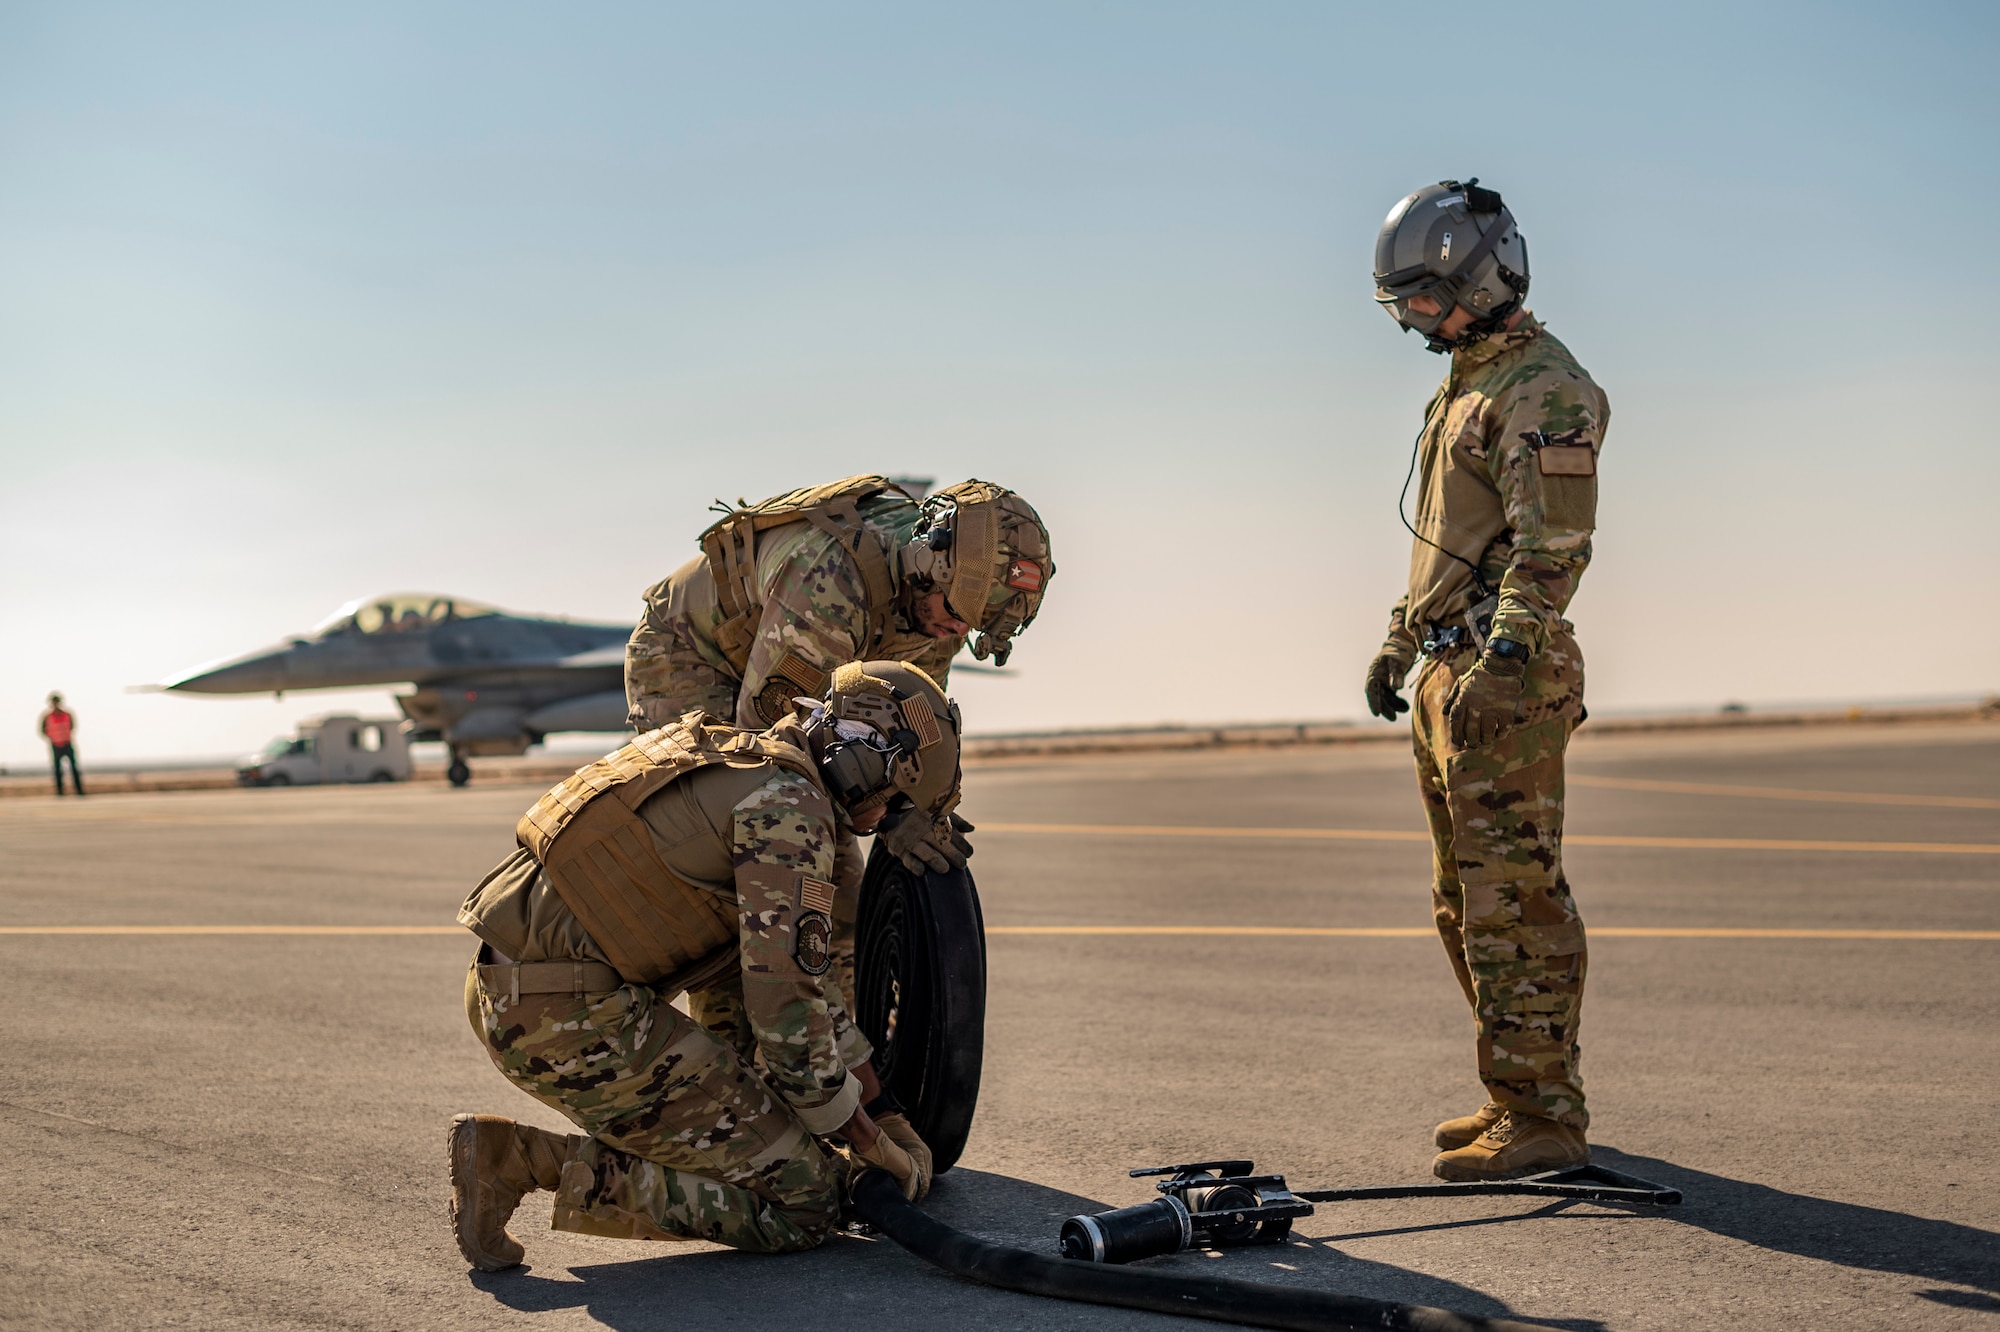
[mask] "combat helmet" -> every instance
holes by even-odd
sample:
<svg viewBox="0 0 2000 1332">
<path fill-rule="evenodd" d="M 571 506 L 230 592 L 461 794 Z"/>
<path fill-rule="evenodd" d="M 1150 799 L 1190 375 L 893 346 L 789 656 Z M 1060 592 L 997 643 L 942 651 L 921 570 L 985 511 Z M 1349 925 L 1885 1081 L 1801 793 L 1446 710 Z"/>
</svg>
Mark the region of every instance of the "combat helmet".
<svg viewBox="0 0 2000 1332">
<path fill-rule="evenodd" d="M 941 490 L 926 499 L 915 533 L 900 555 L 904 581 L 918 597 L 942 590 L 954 615 L 976 629 L 971 645 L 974 657 L 1004 665 L 1011 651 L 1011 639 L 1033 621 L 1054 570 L 1048 531 L 1033 508 L 1016 493 L 989 482 L 970 480 Z"/>
<path fill-rule="evenodd" d="M 927 818 L 938 818 L 955 806 L 959 796 L 961 713 L 924 670 L 900 661 L 849 662 L 836 668 L 823 700 L 798 700 L 808 711 L 802 725 L 830 795 L 852 815 L 884 805 L 900 807 L 905 800 Z"/>
<path fill-rule="evenodd" d="M 1524 238 L 1498 192 L 1478 187 L 1476 176 L 1463 183 L 1449 179 L 1408 194 L 1388 215 L 1377 238 L 1374 266 L 1376 299 L 1402 328 L 1424 334 L 1429 350 L 1440 353 L 1475 343 L 1501 328 L 1520 307 L 1529 287 L 1529 267 Z M 1466 309 L 1475 318 L 1462 334 L 1446 340 L 1438 331 L 1455 307 Z M 1431 297 L 1441 309 L 1435 316 L 1411 311 L 1409 300 L 1422 294 Z"/>
</svg>

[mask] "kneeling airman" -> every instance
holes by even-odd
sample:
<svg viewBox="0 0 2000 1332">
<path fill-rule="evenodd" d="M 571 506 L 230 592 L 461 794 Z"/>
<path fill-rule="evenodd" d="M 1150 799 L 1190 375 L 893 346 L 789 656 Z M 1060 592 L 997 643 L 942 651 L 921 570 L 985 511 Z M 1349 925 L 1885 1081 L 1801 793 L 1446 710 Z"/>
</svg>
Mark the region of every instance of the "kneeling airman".
<svg viewBox="0 0 2000 1332">
<path fill-rule="evenodd" d="M 857 1161 L 887 1169 L 913 1198 L 928 1187 L 929 1152 L 877 1078 L 830 967 L 837 817 L 865 834 L 891 812 L 941 819 L 959 798 L 959 711 L 922 670 L 897 662 L 839 665 L 826 691 L 759 732 L 732 730 L 697 712 L 652 730 L 549 791 L 518 824 L 519 847 L 467 898 L 458 919 L 482 941 L 466 983 L 467 1015 L 498 1068 L 518 1087 L 571 1119 L 583 1132 L 563 1136 L 489 1115 L 458 1115 L 449 1136 L 455 1238 L 469 1263 L 488 1271 L 519 1264 L 524 1252 L 504 1227 L 526 1192 L 555 1190 L 554 1228 L 624 1238 L 701 1239 L 765 1253 L 813 1248 L 838 1221 L 842 1175 Z M 671 1006 L 686 991 L 690 1014 Z"/>
</svg>

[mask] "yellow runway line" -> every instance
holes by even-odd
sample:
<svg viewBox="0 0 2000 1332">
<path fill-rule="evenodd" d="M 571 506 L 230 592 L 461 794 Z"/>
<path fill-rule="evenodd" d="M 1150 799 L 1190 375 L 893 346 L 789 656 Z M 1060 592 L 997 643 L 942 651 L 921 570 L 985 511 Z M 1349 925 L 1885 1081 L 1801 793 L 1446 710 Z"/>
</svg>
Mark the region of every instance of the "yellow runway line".
<svg viewBox="0 0 2000 1332">
<path fill-rule="evenodd" d="M 1580 834 L 1565 836 L 1565 845 L 1661 849 L 1699 849 L 1857 853 L 2000 855 L 2000 843 L 1903 842 L 1746 838 L 1665 837 Z M 1036 834 L 1287 840 L 1429 842 L 1429 834 L 1417 831 L 1325 828 L 1230 827 L 979 822 L 979 831 Z"/>
<path fill-rule="evenodd" d="M 67 926 L 0 926 L 0 936 L 468 936 L 459 926 L 177 925 Z M 1157 925 L 1085 925 L 1081 926 L 988 926 L 986 934 L 1022 936 L 1218 936 L 1360 938 L 1436 938 L 1435 929 L 1416 927 L 1316 927 Z M 1592 927 L 1589 932 L 1592 937 L 1915 941 L 2000 941 L 1999 931 L 1789 929 L 1677 927 Z"/>
<path fill-rule="evenodd" d="M 1990 843 L 1810 840 L 1798 839 L 1660 837 L 1593 835 L 1574 835 L 1563 838 L 1566 845 L 1672 849 L 1699 849 L 1914 854 L 2000 855 L 2000 844 Z"/>
<path fill-rule="evenodd" d="M 1417 831 L 1356 829 L 1260 827 L 1211 827 L 1180 825 L 1115 825 L 1048 823 L 1008 823 L 981 820 L 976 830 L 1013 833 L 1214 838 L 1428 842 L 1428 833 Z"/>
<path fill-rule="evenodd" d="M 1622 778 L 1570 773 L 1566 779 L 1570 785 L 1653 792 L 1821 802 L 1963 809 L 2000 810 L 2000 799 L 1980 797 L 1848 792 L 1823 790 L 1711 784 L 1648 779 Z"/>
<path fill-rule="evenodd" d="M 1438 938 L 1436 929 L 1404 927 L 1272 927 L 1250 926 L 1144 926 L 1091 925 L 1087 926 L 986 926 L 987 935 L 1160 936 L 1239 936 L 1387 938 Z"/>
<path fill-rule="evenodd" d="M 1147 936 L 1152 935 L 1211 936 L 1373 938 L 1437 938 L 1435 929 L 1411 928 L 1202 926 L 988 926 L 987 935 Z M 2000 931 L 1780 929 L 1674 927 L 1590 927 L 1590 937 L 1842 940 L 1947 940 L 2000 941 Z"/>
<path fill-rule="evenodd" d="M 461 926 L 187 925 L 118 925 L 114 926 L 0 926 L 0 935 L 181 935 L 204 936 L 247 935 L 319 936 L 401 936 L 458 935 L 469 940 L 472 936 Z"/>
</svg>

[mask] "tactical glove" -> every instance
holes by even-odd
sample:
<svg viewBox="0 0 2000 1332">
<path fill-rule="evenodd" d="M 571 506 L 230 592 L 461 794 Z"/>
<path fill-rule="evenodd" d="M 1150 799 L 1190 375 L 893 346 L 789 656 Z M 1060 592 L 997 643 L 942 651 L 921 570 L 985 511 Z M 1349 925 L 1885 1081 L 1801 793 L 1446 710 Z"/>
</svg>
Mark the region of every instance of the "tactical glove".
<svg viewBox="0 0 2000 1332">
<path fill-rule="evenodd" d="M 973 848 L 965 834 L 976 830 L 976 826 L 954 811 L 945 816 L 949 831 L 950 845 L 968 860 L 973 853 Z"/>
<path fill-rule="evenodd" d="M 1371 713 L 1386 720 L 1395 721 L 1400 713 L 1408 711 L 1411 705 L 1396 692 L 1405 680 L 1409 666 L 1408 660 L 1386 649 L 1374 658 L 1369 668 L 1364 689 L 1368 707 Z"/>
<path fill-rule="evenodd" d="M 895 823 L 880 830 L 877 836 L 913 874 L 921 875 L 928 871 L 943 874 L 965 867 L 972 848 L 961 833 L 972 829 L 972 825 L 954 815 L 943 816 L 933 821 L 927 820 L 915 811 L 906 809 Z"/>
<path fill-rule="evenodd" d="M 1489 651 L 1459 680 L 1445 706 L 1451 743 L 1458 749 L 1483 749 L 1495 743 L 1517 722 L 1527 664 L 1524 658 L 1501 656 Z"/>
<path fill-rule="evenodd" d="M 920 1201 L 927 1195 L 933 1175 L 933 1155 L 902 1111 L 896 1111 L 872 1117 L 879 1132 L 904 1150 L 916 1167 L 918 1182 L 912 1201 Z"/>
<path fill-rule="evenodd" d="M 855 1157 L 868 1165 L 885 1170 L 895 1178 L 906 1199 L 913 1201 L 921 1196 L 918 1168 L 911 1156 L 878 1124 L 878 1132 L 872 1146 L 864 1151 L 857 1145 L 850 1144 Z M 921 1182 L 921 1187 L 928 1187 L 927 1175 Z"/>
</svg>

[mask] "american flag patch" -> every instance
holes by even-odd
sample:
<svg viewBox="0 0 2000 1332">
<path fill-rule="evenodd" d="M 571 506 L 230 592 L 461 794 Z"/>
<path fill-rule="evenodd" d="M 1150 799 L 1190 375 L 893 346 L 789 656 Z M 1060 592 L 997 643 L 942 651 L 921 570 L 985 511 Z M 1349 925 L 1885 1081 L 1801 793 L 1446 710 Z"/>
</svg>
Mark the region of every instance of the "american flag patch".
<svg viewBox="0 0 2000 1332">
<path fill-rule="evenodd" d="M 799 890 L 801 909 L 807 911 L 817 911 L 830 915 L 836 890 L 834 884 L 806 876 L 801 876 Z"/>
</svg>

